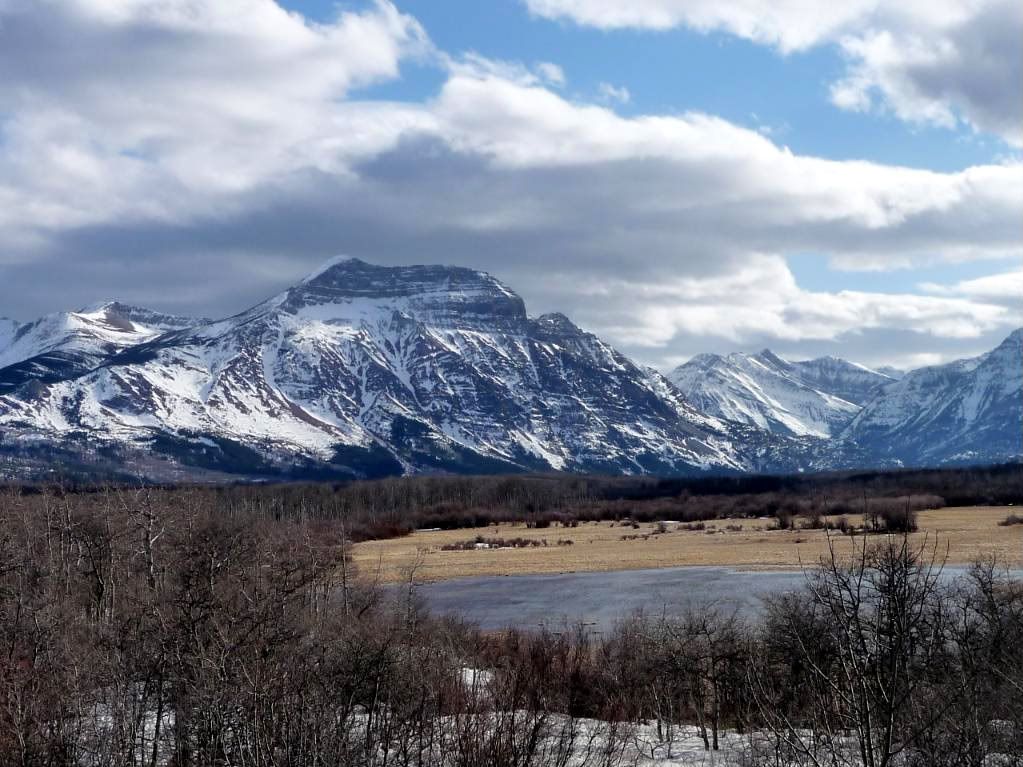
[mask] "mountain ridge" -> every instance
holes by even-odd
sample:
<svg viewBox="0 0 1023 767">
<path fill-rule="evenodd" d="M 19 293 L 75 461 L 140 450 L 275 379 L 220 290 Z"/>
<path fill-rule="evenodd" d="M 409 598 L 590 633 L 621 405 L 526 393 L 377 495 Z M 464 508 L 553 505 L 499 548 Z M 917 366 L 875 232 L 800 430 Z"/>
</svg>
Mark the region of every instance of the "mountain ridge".
<svg viewBox="0 0 1023 767">
<path fill-rule="evenodd" d="M 994 349 L 977 357 L 916 369 L 887 387 L 857 415 L 842 434 L 840 438 L 868 446 L 874 454 L 904 463 L 925 463 L 946 455 L 955 460 L 996 461 L 1007 454 L 1018 453 L 1023 425 L 1023 332 L 1022 328 L 1014 331 Z"/>
<path fill-rule="evenodd" d="M 9 456 L 16 472 L 19 456 L 48 449 L 96 462 L 123 462 L 135 474 L 190 476 L 358 477 L 402 473 L 540 471 L 667 474 L 811 470 L 859 464 L 946 460 L 943 454 L 879 450 L 881 426 L 863 418 L 855 433 L 849 429 L 876 392 L 899 383 L 890 376 L 835 358 L 788 362 L 767 349 L 755 355 L 700 355 L 667 376 L 639 365 L 559 312 L 530 317 L 520 296 L 491 275 L 462 267 L 431 266 L 382 267 L 354 259 L 334 259 L 291 287 L 229 318 L 193 320 L 109 301 L 21 325 L 0 326 L 0 416 L 0 456 Z M 720 379 L 729 385 L 732 410 L 722 409 L 707 385 Z M 735 403 L 756 389 L 762 396 L 754 412 Z M 1007 437 L 994 452 L 1018 454 Z M 688 366 L 688 379 L 675 381 L 677 371 Z"/>
<path fill-rule="evenodd" d="M 766 349 L 754 354 L 734 353 L 728 355 L 700 354 L 667 375 L 697 408 L 709 415 L 754 426 L 772 433 L 800 437 L 829 437 L 841 431 L 875 389 L 892 379 L 867 368 L 834 358 L 823 358 L 791 363 Z"/>
</svg>

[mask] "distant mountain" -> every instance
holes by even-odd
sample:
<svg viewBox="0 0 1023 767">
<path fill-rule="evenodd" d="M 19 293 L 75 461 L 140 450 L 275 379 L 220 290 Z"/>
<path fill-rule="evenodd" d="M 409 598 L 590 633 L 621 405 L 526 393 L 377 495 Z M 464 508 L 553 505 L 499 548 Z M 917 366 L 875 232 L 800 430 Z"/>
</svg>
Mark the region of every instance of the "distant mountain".
<svg viewBox="0 0 1023 767">
<path fill-rule="evenodd" d="M 0 354 L 10 344 L 20 325 L 15 321 L 5 317 L 0 317 Z"/>
<path fill-rule="evenodd" d="M 876 370 L 835 357 L 827 356 L 809 360 L 788 363 L 789 367 L 801 382 L 831 396 L 835 396 L 858 406 L 863 406 L 877 394 L 880 388 L 902 376 L 892 369 Z"/>
<path fill-rule="evenodd" d="M 246 477 L 337 478 L 432 472 L 555 471 L 678 475 L 697 472 L 786 471 L 1007 459 L 1020 455 L 1020 333 L 983 358 L 910 373 L 901 379 L 831 357 L 791 363 L 771 353 L 698 356 L 667 376 L 637 365 L 605 342 L 556 313 L 530 318 L 520 297 L 490 275 L 469 269 L 437 266 L 380 267 L 349 258 L 331 262 L 296 285 L 242 313 L 219 321 L 191 320 L 112 302 L 23 324 L 0 320 L 0 475 L 48 475 L 57 465 L 76 472 L 169 479 Z"/>
<path fill-rule="evenodd" d="M 1023 454 L 1023 328 L 1015 331 L 995 349 L 979 357 L 920 369 L 907 373 L 902 379 L 884 388 L 845 429 L 841 437 L 865 448 L 878 460 L 910 465 L 996 461 Z"/>
<path fill-rule="evenodd" d="M 876 371 L 893 379 L 898 380 L 905 376 L 906 371 L 890 366 L 881 366 L 875 369 Z"/>
<path fill-rule="evenodd" d="M 753 426 L 774 433 L 795 436 L 828 437 L 842 430 L 880 386 L 893 381 L 888 376 L 858 365 L 830 357 L 790 363 L 766 349 L 757 354 L 734 353 L 725 357 L 712 354 L 700 354 L 671 372 L 668 376 L 692 405 L 708 415 Z"/>
<path fill-rule="evenodd" d="M 10 392 L 27 381 L 53 382 L 66 379 L 91 370 L 112 354 L 156 337 L 165 332 L 195 324 L 196 320 L 161 314 L 115 302 L 107 302 L 77 311 L 52 314 L 30 323 L 19 325 L 9 320 L 0 320 L 0 393 Z"/>
</svg>

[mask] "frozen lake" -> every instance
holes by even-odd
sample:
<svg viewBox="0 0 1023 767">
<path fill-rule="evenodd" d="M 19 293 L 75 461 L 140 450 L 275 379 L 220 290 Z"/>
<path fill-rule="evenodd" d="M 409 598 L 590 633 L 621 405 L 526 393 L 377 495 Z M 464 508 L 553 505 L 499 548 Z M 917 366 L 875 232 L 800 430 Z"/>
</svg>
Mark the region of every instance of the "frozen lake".
<svg viewBox="0 0 1023 767">
<path fill-rule="evenodd" d="M 535 629 L 544 626 L 555 628 L 579 621 L 594 624 L 597 630 L 607 630 L 616 620 L 641 610 L 648 615 L 678 614 L 689 606 L 713 603 L 725 610 L 735 609 L 747 616 L 755 616 L 762 608 L 762 597 L 799 589 L 806 581 L 801 571 L 750 571 L 721 567 L 681 567 L 630 571 L 460 578 L 419 586 L 417 590 L 432 611 L 439 614 L 458 614 L 488 630 L 507 628 Z M 966 571 L 964 567 L 946 567 L 943 576 L 954 579 Z"/>
<path fill-rule="evenodd" d="M 479 624 L 483 629 L 556 627 L 579 621 L 596 624 L 601 629 L 607 629 L 618 619 L 640 610 L 648 614 L 679 613 L 688 606 L 713 602 L 725 609 L 736 608 L 747 615 L 761 608 L 761 596 L 799 589 L 805 578 L 799 571 L 741 571 L 723 567 L 683 567 L 627 571 L 463 578 L 422 585 L 417 590 L 434 613 L 458 614 Z"/>
</svg>

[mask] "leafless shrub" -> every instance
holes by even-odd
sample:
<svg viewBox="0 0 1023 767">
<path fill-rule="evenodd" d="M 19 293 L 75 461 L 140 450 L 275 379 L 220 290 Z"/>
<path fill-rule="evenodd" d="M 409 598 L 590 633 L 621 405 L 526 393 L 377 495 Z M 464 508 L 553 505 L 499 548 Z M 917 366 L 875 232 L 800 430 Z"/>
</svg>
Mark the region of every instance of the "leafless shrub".
<svg viewBox="0 0 1023 767">
<path fill-rule="evenodd" d="M 766 763 L 981 765 L 1023 757 L 1023 587 L 993 562 L 979 563 L 958 582 L 944 578 L 942 547 L 908 536 L 833 538 L 834 555 L 809 572 L 806 590 L 777 596 L 756 623 L 711 604 L 678 614 L 631 618 L 610 629 L 581 625 L 558 631 L 482 633 L 453 619 L 435 619 L 421 608 L 411 571 L 407 588 L 385 591 L 354 574 L 347 553 L 361 511 L 283 505 L 251 488 L 237 495 L 206 490 L 116 490 L 103 492 L 10 493 L 0 498 L 0 763 L 25 767 L 263 765 L 442 767 L 452 764 L 557 767 L 578 763 L 617 767 L 627 757 L 634 722 L 649 721 L 665 739 L 681 724 L 695 725 L 711 752 L 727 729 L 750 734 L 750 758 Z M 385 518 L 395 507 L 380 503 Z"/>
</svg>

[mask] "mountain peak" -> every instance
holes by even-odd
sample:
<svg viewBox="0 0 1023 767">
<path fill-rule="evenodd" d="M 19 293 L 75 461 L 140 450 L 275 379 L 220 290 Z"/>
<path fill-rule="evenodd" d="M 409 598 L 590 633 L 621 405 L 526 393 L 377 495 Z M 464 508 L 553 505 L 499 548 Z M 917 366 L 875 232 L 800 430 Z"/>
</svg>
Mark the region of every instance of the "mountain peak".
<svg viewBox="0 0 1023 767">
<path fill-rule="evenodd" d="M 755 356 L 758 360 L 775 367 L 784 368 L 788 367 L 789 363 L 777 355 L 768 348 L 764 348 L 757 354 Z"/>
<path fill-rule="evenodd" d="M 546 331 L 564 335 L 574 336 L 584 334 L 584 331 L 575 324 L 565 315 L 559 312 L 550 312 L 542 315 L 536 318 L 534 322 Z"/>
<path fill-rule="evenodd" d="M 193 325 L 204 324 L 209 321 L 168 314 L 115 300 L 107 300 L 94 303 L 80 309 L 72 314 L 88 321 L 102 323 L 114 329 L 130 332 L 136 330 L 136 326 L 142 326 L 142 329 L 162 330 L 179 329 Z"/>
<path fill-rule="evenodd" d="M 104 312 L 110 308 L 119 306 L 122 304 L 115 299 L 108 299 L 94 302 L 78 309 L 73 313 L 84 315 L 96 314 Z"/>
<path fill-rule="evenodd" d="M 1023 384 L 1022 380 L 1023 329 L 1016 329 L 996 348 L 979 356 L 916 369 L 881 389 L 850 425 L 845 436 L 883 456 L 889 456 L 907 464 L 925 465 L 939 462 L 980 463 L 1019 458 L 1023 453 Z"/>
<path fill-rule="evenodd" d="M 526 321 L 525 307 L 521 298 L 495 278 L 487 273 L 463 267 L 438 265 L 388 266 L 373 264 L 354 258 L 344 257 L 330 260 L 284 294 L 275 305 L 290 313 L 299 313 L 313 306 L 322 307 L 337 306 L 337 319 L 352 316 L 349 308 L 356 304 L 369 311 L 390 313 L 397 312 L 439 327 L 488 328 L 517 333 L 523 332 Z M 321 317 L 332 309 L 319 309 L 318 313 Z"/>
<path fill-rule="evenodd" d="M 303 279 L 296 288 L 311 287 L 330 290 L 347 296 L 388 297 L 440 290 L 451 292 L 480 288 L 511 296 L 513 292 L 487 273 L 463 267 L 440 265 L 389 266 L 370 263 L 357 258 L 344 256 L 331 259 Z"/>
<path fill-rule="evenodd" d="M 341 255 L 330 258 L 303 278 L 300 284 L 308 283 L 313 281 L 330 272 L 337 270 L 341 271 L 355 267 L 370 266 L 370 264 L 355 257 L 344 255 Z"/>
<path fill-rule="evenodd" d="M 1010 333 L 996 348 L 976 359 L 978 360 L 1005 359 L 1014 360 L 1023 354 L 1023 328 L 1019 328 Z"/>
<path fill-rule="evenodd" d="M 683 368 L 698 369 L 709 369 L 725 362 L 725 360 L 721 355 L 713 353 L 699 353 L 691 358 L 686 362 L 676 368 L 678 371 Z"/>
<path fill-rule="evenodd" d="M 724 357 L 712 354 L 698 354 L 668 376 L 692 404 L 712 416 L 744 423 L 779 434 L 824 437 L 835 433 L 846 425 L 859 408 L 850 398 L 864 399 L 857 394 L 858 389 L 877 385 L 873 380 L 859 381 L 860 374 L 882 378 L 856 369 L 852 380 L 845 374 L 848 363 L 822 365 L 821 359 L 814 362 L 789 362 L 767 349 L 754 354 L 736 352 Z"/>
</svg>

